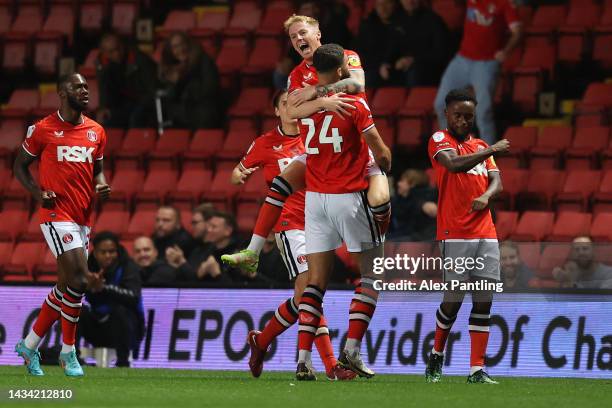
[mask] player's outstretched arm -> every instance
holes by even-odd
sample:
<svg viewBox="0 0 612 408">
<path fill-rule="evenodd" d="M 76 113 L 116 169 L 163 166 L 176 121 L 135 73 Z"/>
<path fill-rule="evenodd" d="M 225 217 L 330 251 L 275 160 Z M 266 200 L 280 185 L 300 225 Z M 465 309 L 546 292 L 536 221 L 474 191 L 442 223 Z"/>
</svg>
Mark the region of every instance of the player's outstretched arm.
<svg viewBox="0 0 612 408">
<path fill-rule="evenodd" d="M 302 103 L 297 103 L 296 99 L 292 99 L 292 95 L 289 96 L 288 101 L 287 114 L 293 119 L 305 118 L 319 111 L 324 110 L 331 112 L 337 113 L 343 116 L 350 116 L 350 111 L 356 108 L 350 103 L 355 101 L 342 95 L 345 95 L 341 93 L 320 98 Z"/>
<path fill-rule="evenodd" d="M 375 160 L 379 167 L 386 172 L 389 172 L 391 168 L 391 163 L 392 157 L 390 149 L 386 145 L 382 139 L 375 126 L 363 133 L 366 142 L 372 151 Z"/>
<path fill-rule="evenodd" d="M 36 157 L 29 154 L 22 147 L 19 150 L 13 166 L 13 171 L 17 179 L 24 187 L 37 201 L 42 202 L 44 201 L 43 193 L 53 193 L 51 192 L 43 192 L 35 180 L 30 172 L 29 167 L 36 159 Z M 47 197 L 49 200 L 51 197 Z"/>
<path fill-rule="evenodd" d="M 230 180 L 231 184 L 235 185 L 239 185 L 244 184 L 246 180 L 252 173 L 258 169 L 257 167 L 253 168 L 245 168 L 240 164 L 236 165 L 232 172 Z"/>
<path fill-rule="evenodd" d="M 509 140 L 503 139 L 493 145 L 486 148 L 475 153 L 463 155 L 458 155 L 455 150 L 441 150 L 435 157 L 437 161 L 451 172 L 455 173 L 468 171 L 494 154 L 505 152 L 509 150 Z"/>
</svg>

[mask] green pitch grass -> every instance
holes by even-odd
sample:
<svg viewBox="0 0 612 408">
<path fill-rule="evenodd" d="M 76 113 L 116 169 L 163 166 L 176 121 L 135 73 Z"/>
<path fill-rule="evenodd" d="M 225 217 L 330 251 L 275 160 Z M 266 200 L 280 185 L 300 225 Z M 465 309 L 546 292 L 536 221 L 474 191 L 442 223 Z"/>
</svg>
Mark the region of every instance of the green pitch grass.
<svg viewBox="0 0 612 408">
<path fill-rule="evenodd" d="M 157 369 L 98 369 L 87 366 L 85 378 L 66 378 L 58 367 L 44 367 L 47 376 L 41 377 L 26 376 L 24 367 L 0 367 L 0 406 L 7 407 L 102 407 L 106 408 L 141 407 L 149 408 L 158 407 L 182 408 L 191 407 L 279 407 L 286 408 L 305 407 L 312 408 L 329 407 L 348 408 L 367 407 L 371 408 L 428 407 L 435 408 L 500 407 L 504 406 L 526 408 L 536 407 L 577 408 L 609 406 L 612 380 L 507 378 L 499 377 L 501 385 L 467 385 L 464 377 L 444 377 L 441 384 L 425 384 L 422 376 L 381 375 L 369 380 L 360 379 L 352 382 L 330 382 L 324 379 L 309 383 L 295 382 L 292 373 L 264 373 L 260 379 L 254 379 L 246 372 L 192 371 Z M 8 400 L 8 389 L 72 389 L 74 399 L 67 401 L 22 401 Z"/>
</svg>

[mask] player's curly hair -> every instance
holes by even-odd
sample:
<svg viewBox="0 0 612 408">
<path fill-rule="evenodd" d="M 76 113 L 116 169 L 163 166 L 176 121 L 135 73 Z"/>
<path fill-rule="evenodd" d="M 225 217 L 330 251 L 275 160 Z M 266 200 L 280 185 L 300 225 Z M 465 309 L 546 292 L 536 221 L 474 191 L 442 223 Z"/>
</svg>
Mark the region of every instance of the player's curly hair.
<svg viewBox="0 0 612 408">
<path fill-rule="evenodd" d="M 327 73 L 341 67 L 344 62 L 344 48 L 337 44 L 326 44 L 318 47 L 313 56 L 313 65 L 319 73 Z"/>
<path fill-rule="evenodd" d="M 286 32 L 288 33 L 289 29 L 293 24 L 298 23 L 304 23 L 313 26 L 319 27 L 319 23 L 317 19 L 308 16 L 300 15 L 293 14 L 293 15 L 286 19 L 283 25 Z"/>
<path fill-rule="evenodd" d="M 472 102 L 476 106 L 477 102 L 472 91 L 466 87 L 462 89 L 453 89 L 446 95 L 445 99 L 445 103 L 447 107 L 454 102 Z"/>
</svg>

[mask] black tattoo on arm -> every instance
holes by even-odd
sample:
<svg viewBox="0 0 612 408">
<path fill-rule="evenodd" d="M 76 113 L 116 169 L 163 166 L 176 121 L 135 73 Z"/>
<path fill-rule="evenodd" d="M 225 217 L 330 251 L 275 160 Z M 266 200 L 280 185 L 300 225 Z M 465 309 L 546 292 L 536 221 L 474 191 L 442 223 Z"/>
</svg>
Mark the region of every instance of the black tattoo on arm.
<svg viewBox="0 0 612 408">
<path fill-rule="evenodd" d="M 353 78 L 345 78 L 335 83 L 326 85 L 320 85 L 316 86 L 316 97 L 324 97 L 331 93 L 337 94 L 338 93 L 356 94 L 364 91 L 364 87 L 360 82 Z"/>
</svg>

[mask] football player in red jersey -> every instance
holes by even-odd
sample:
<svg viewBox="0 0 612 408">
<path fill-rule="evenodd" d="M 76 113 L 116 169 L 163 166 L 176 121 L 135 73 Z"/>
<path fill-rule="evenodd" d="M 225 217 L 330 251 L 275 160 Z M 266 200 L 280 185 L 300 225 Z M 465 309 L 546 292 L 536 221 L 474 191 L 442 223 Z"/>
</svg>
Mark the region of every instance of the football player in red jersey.
<svg viewBox="0 0 612 408">
<path fill-rule="evenodd" d="M 280 217 L 274 229 L 277 244 L 289 274 L 289 279 L 294 282 L 294 296 L 281 304 L 262 332 L 255 330 L 248 333 L 247 341 L 251 349 L 251 356 L 249 360 L 249 367 L 254 377 L 260 377 L 263 367 L 263 362 L 267 350 L 272 341 L 296 322 L 298 317 L 298 306 L 308 278 L 308 266 L 305 254 L 304 214 L 305 194 L 302 190 L 288 197 Z M 288 92 L 280 91 L 273 98 L 274 113 L 280 118 L 280 124 L 275 129 L 263 134 L 252 143 L 244 157 L 232 172 L 232 184 L 242 184 L 253 171 L 262 168 L 267 185 L 279 182 L 275 177 L 294 160 L 300 160 L 305 151 L 296 120 L 288 117 L 287 110 Z M 355 373 L 338 366 L 330 339 L 326 319 L 322 317 L 316 332 L 315 343 L 325 367 L 327 377 L 331 380 L 349 380 L 355 378 Z M 330 106 L 340 103 L 347 103 L 348 99 L 335 95 L 329 98 L 321 98 L 324 104 Z"/>
<path fill-rule="evenodd" d="M 284 26 L 295 49 L 304 60 L 290 73 L 288 84 L 289 96 L 288 103 L 290 117 L 297 119 L 305 117 L 321 109 L 321 97 L 340 93 L 357 94 L 365 91 L 365 75 L 358 55 L 354 51 L 345 50 L 346 64 L 342 77 L 334 83 L 323 85 L 319 84 L 317 73 L 312 63 L 314 53 L 321 44 L 321 34 L 317 20 L 311 17 L 294 15 L 285 21 Z M 246 249 L 236 254 L 224 256 L 224 260 L 229 264 L 248 270 L 256 269 L 258 255 L 268 235 L 280 216 L 285 201 L 289 195 L 304 188 L 306 167 L 301 162 L 295 161 L 278 176 L 278 183 L 287 187 L 278 191 L 273 185 L 268 194 L 268 198 L 261 207 L 250 243 Z M 369 184 L 367 197 L 368 203 L 372 210 L 380 233 L 385 234 L 390 218 L 390 209 L 389 190 L 387 177 L 376 164 L 372 156 L 367 171 Z M 347 104 L 339 104 L 330 109 L 336 113 L 347 114 L 355 107 Z"/>
<path fill-rule="evenodd" d="M 504 139 L 491 146 L 471 135 L 475 119 L 476 100 L 469 91 L 453 90 L 446 95 L 446 109 L 447 129 L 434 133 L 429 140 L 428 153 L 435 172 L 439 191 L 437 233 L 444 265 L 452 262 L 455 268 L 443 269 L 444 282 L 472 282 L 480 284 L 484 290 L 472 291 L 472 308 L 469 320 L 471 348 L 469 383 L 495 383 L 484 370 L 484 358 L 488 341 L 492 293 L 483 284 L 500 281 L 500 257 L 496 231 L 488 205 L 490 198 L 502 191 L 501 179 L 493 155 L 509 150 L 509 142 Z M 443 301 L 436 314 L 436 325 L 434 345 L 427 364 L 426 382 L 439 382 L 441 378 L 444 350 L 447 338 L 463 301 L 465 291 L 456 289 L 445 290 Z"/>
<path fill-rule="evenodd" d="M 322 110 L 300 120 L 300 133 L 306 135 L 305 148 L 307 154 L 305 220 L 306 250 L 309 267 L 309 279 L 298 308 L 299 313 L 297 381 L 310 380 L 315 378 L 311 368 L 311 355 L 312 345 L 323 311 L 323 297 L 332 272 L 335 250 L 345 242 L 349 252 L 354 253 L 360 264 L 361 280 L 355 292 L 349 311 L 349 325 L 345 347 L 340 356 L 339 363 L 362 377 L 371 377 L 375 374 L 363 363 L 360 354 L 361 342 L 376 308 L 378 293 L 374 288 L 372 270 L 366 260 L 382 254 L 384 237 L 377 228 L 371 209 L 367 204 L 366 190 L 368 185 L 366 169 L 370 160 L 369 147 L 381 168 L 388 172 L 391 165 L 391 152 L 382 140 L 374 124 L 370 110 L 362 95 L 350 96 L 354 109 L 346 116 Z M 342 76 L 346 61 L 343 48 L 335 44 L 327 44 L 317 48 L 312 59 L 322 86 L 337 82 Z"/>
<path fill-rule="evenodd" d="M 51 250 L 57 259 L 58 281 L 43 303 L 39 314 L 30 333 L 16 345 L 15 350 L 24 360 L 31 375 L 43 375 L 39 362 L 40 356 L 37 350 L 39 343 L 57 319 L 61 319 L 62 339 L 62 348 L 59 359 L 66 376 L 83 376 L 83 371 L 77 359 L 74 346 L 76 330 L 84 293 L 91 275 L 88 271 L 87 260 L 90 229 L 90 219 L 96 195 L 102 199 L 109 198 L 110 189 L 103 172 L 103 154 L 107 136 L 102 126 L 82 114 L 87 108 L 89 100 L 88 83 L 79 73 L 61 77 L 57 84 L 60 105 L 59 110 L 29 127 L 25 140 L 14 164 L 14 173 L 21 183 L 41 205 L 39 215 L 42 232 Z M 32 176 L 28 167 L 39 158 L 39 184 Z"/>
</svg>

